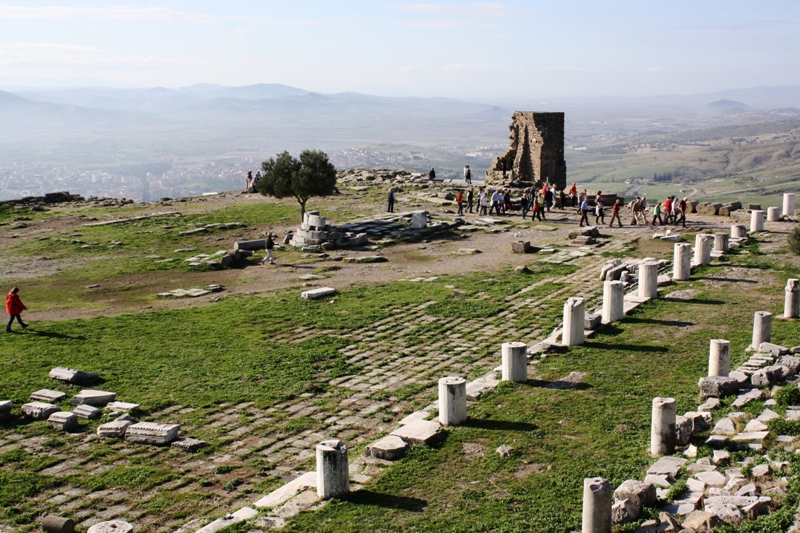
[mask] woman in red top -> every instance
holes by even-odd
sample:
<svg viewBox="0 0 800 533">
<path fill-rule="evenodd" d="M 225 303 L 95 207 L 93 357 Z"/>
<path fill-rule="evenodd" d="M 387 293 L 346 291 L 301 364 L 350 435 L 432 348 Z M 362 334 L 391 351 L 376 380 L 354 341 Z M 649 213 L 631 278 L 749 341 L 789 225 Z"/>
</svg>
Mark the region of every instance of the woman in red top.
<svg viewBox="0 0 800 533">
<path fill-rule="evenodd" d="M 28 324 L 23 323 L 20 316 L 22 311 L 26 309 L 26 307 L 21 301 L 17 293 L 19 292 L 18 287 L 14 287 L 7 296 L 6 303 L 6 311 L 10 318 L 7 325 L 6 331 L 11 333 L 11 326 L 15 317 L 23 329 L 28 328 Z"/>
</svg>

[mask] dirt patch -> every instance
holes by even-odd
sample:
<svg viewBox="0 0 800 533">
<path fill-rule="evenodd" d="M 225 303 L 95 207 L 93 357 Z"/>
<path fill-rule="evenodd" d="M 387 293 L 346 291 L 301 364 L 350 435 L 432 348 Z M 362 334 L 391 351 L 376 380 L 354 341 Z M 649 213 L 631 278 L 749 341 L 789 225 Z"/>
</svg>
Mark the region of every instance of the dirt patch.
<svg viewBox="0 0 800 533">
<path fill-rule="evenodd" d="M 462 449 L 463 453 L 467 456 L 484 456 L 487 450 L 487 446 L 477 443 L 470 443 L 466 442 L 462 444 Z"/>
<path fill-rule="evenodd" d="M 514 475 L 518 478 L 524 478 L 536 474 L 540 474 L 546 472 L 550 470 L 549 466 L 543 463 L 533 463 L 524 465 L 515 471 Z"/>
</svg>

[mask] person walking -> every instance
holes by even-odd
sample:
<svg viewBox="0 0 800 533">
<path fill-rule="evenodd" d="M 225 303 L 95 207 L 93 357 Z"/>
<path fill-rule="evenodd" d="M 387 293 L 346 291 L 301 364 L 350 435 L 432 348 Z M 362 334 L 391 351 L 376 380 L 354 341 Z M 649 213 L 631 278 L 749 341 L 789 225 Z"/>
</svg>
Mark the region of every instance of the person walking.
<svg viewBox="0 0 800 533">
<path fill-rule="evenodd" d="M 622 203 L 621 199 L 618 198 L 612 207 L 612 216 L 608 227 L 613 227 L 613 223 L 615 219 L 619 222 L 619 227 L 622 227 L 620 216 L 620 210 Z"/>
<path fill-rule="evenodd" d="M 600 191 L 598 191 L 595 200 L 596 203 L 595 208 L 595 226 L 599 223 L 605 224 L 604 217 L 604 208 L 602 196 Z"/>
<path fill-rule="evenodd" d="M 541 220 L 546 220 L 546 206 L 545 195 L 543 194 L 537 197 L 537 203 L 539 206 L 539 213 L 541 216 Z"/>
<path fill-rule="evenodd" d="M 523 221 L 525 219 L 530 206 L 527 192 L 525 192 L 522 196 L 520 202 Z"/>
<path fill-rule="evenodd" d="M 672 198 L 668 196 L 663 205 L 664 213 L 664 225 L 671 225 L 671 216 Z"/>
<path fill-rule="evenodd" d="M 554 205 L 554 200 L 555 198 L 553 189 L 548 185 L 545 193 L 544 198 L 547 212 L 550 212 L 551 207 Z"/>
<path fill-rule="evenodd" d="M 532 221 L 537 220 L 542 221 L 543 220 L 542 215 L 542 207 L 539 201 L 538 193 L 534 193 L 532 200 Z"/>
<path fill-rule="evenodd" d="M 687 198 L 685 197 L 678 204 L 679 216 L 680 218 L 676 224 L 676 226 L 678 222 L 682 223 L 682 227 L 685 228 L 686 224 Z"/>
<path fill-rule="evenodd" d="M 489 201 L 487 192 L 482 189 L 479 192 L 479 216 L 487 216 L 487 210 Z"/>
<path fill-rule="evenodd" d="M 470 187 L 467 194 L 467 200 L 469 213 L 473 213 L 473 209 L 474 195 L 473 187 Z"/>
<path fill-rule="evenodd" d="M 275 265 L 274 258 L 274 246 L 273 233 L 269 232 L 266 239 L 265 247 L 267 254 L 261 261 L 262 265 L 267 262 L 271 265 Z"/>
<path fill-rule="evenodd" d="M 680 215 L 679 202 L 677 197 L 673 197 L 672 202 L 672 220 L 673 226 L 677 227 L 680 221 Z"/>
<path fill-rule="evenodd" d="M 572 207 L 576 207 L 578 204 L 578 196 L 576 183 L 573 183 L 569 191 L 572 201 Z"/>
<path fill-rule="evenodd" d="M 505 193 L 503 197 L 503 213 L 506 214 L 511 211 L 512 207 L 511 200 L 511 196 L 510 189 L 505 191 Z"/>
<path fill-rule="evenodd" d="M 394 212 L 395 195 L 394 190 L 393 188 L 390 188 L 388 193 L 387 200 L 388 204 L 387 211 L 390 212 Z"/>
<path fill-rule="evenodd" d="M 588 220 L 588 215 L 589 209 L 588 202 L 586 199 L 585 194 L 580 207 L 581 215 L 580 226 L 583 227 L 584 225 L 584 221 L 586 222 L 586 226 L 589 226 L 590 224 Z"/>
<path fill-rule="evenodd" d="M 471 181 L 471 171 L 469 165 L 465 165 L 464 168 L 463 175 L 464 173 L 464 179 L 465 183 L 469 184 L 473 183 Z"/>
<path fill-rule="evenodd" d="M 456 198 L 456 202 L 458 206 L 458 215 L 463 215 L 463 203 L 464 205 L 463 196 L 463 191 L 459 191 L 459 192 Z"/>
<path fill-rule="evenodd" d="M 651 225 L 653 228 L 657 219 L 660 225 L 664 225 L 664 223 L 661 216 L 661 212 L 662 206 L 661 202 L 657 202 L 653 208 L 653 215 Z"/>
<path fill-rule="evenodd" d="M 6 312 L 10 317 L 5 331 L 11 333 L 11 327 L 15 318 L 24 330 L 30 325 L 24 323 L 21 318 L 22 311 L 28 309 L 22 302 L 18 295 L 19 289 L 18 287 L 13 287 L 7 296 L 6 303 Z"/>
<path fill-rule="evenodd" d="M 430 180 L 432 181 L 435 180 L 436 176 L 435 170 L 434 167 L 432 167 L 428 175 Z"/>
<path fill-rule="evenodd" d="M 559 201 L 560 199 L 560 205 L 558 206 L 562 211 L 565 207 L 566 201 L 566 197 L 564 189 L 563 188 L 558 191 Z"/>
</svg>

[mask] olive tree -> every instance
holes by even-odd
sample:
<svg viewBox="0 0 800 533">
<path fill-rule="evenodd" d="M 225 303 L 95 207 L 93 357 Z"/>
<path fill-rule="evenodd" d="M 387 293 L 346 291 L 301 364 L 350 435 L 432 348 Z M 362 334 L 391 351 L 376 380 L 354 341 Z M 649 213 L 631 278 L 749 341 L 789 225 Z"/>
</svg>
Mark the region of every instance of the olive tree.
<svg viewBox="0 0 800 533">
<path fill-rule="evenodd" d="M 304 150 L 298 158 L 293 157 L 287 150 L 282 153 L 262 163 L 263 175 L 256 188 L 262 194 L 278 198 L 293 197 L 297 200 L 301 208 L 301 221 L 304 215 L 307 201 L 312 197 L 330 196 L 336 189 L 336 168 L 329 162 L 328 157 L 324 152 L 317 150 Z"/>
</svg>

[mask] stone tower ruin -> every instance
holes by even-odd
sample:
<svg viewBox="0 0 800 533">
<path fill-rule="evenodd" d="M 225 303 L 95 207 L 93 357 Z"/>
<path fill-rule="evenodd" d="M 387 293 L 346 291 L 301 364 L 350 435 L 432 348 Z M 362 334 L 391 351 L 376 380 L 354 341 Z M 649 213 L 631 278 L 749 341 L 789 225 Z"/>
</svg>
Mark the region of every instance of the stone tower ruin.
<svg viewBox="0 0 800 533">
<path fill-rule="evenodd" d="M 521 187 L 540 186 L 547 181 L 558 189 L 565 188 L 567 181 L 564 154 L 564 112 L 539 112 L 517 111 L 512 117 L 509 136 L 510 146 L 502 155 L 494 159 L 486 174 L 485 183 L 492 186 L 513 187 Z M 502 171 L 504 161 L 506 170 Z"/>
</svg>

